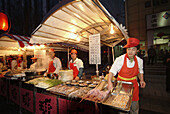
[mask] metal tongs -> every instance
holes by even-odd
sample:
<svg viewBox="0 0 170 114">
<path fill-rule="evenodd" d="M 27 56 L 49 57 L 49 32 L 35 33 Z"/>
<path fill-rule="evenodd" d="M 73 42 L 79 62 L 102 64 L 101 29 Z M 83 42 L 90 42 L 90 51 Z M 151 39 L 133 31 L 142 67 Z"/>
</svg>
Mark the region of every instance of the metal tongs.
<svg viewBox="0 0 170 114">
<path fill-rule="evenodd" d="M 115 91 L 117 84 L 117 80 L 115 80 L 113 84 L 113 87 L 111 91 L 111 95 L 117 95 L 117 93 L 115 93 Z"/>
</svg>

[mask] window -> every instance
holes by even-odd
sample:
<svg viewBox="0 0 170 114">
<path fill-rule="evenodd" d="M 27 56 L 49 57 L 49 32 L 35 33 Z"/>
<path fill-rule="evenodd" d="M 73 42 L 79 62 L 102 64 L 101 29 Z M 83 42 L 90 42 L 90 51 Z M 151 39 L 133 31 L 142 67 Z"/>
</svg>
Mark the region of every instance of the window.
<svg viewBox="0 0 170 114">
<path fill-rule="evenodd" d="M 151 1 L 146 1 L 145 4 L 145 8 L 151 7 Z"/>
</svg>

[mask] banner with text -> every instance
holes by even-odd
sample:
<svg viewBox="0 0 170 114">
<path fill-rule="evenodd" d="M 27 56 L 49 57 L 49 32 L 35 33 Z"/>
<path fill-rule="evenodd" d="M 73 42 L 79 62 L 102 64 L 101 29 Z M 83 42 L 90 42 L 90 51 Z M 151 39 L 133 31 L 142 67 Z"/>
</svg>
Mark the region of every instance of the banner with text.
<svg viewBox="0 0 170 114">
<path fill-rule="evenodd" d="M 29 111 L 33 113 L 33 91 L 28 90 L 21 88 L 20 89 L 20 93 L 21 107 L 22 107 Z"/>
<path fill-rule="evenodd" d="M 48 95 L 45 95 L 40 93 L 36 93 L 36 114 L 57 114 L 57 104 L 56 97 Z"/>
</svg>

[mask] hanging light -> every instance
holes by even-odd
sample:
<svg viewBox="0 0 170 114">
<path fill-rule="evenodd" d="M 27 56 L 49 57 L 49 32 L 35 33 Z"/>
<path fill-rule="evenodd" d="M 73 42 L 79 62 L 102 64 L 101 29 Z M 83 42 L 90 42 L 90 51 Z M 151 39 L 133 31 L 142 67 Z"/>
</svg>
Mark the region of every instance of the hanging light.
<svg viewBox="0 0 170 114">
<path fill-rule="evenodd" d="M 8 19 L 7 15 L 1 12 L 0 13 L 0 30 L 5 31 L 7 31 L 9 28 Z"/>
<path fill-rule="evenodd" d="M 113 24 L 111 22 L 110 30 L 110 34 L 113 34 L 114 32 L 113 28 Z"/>
</svg>

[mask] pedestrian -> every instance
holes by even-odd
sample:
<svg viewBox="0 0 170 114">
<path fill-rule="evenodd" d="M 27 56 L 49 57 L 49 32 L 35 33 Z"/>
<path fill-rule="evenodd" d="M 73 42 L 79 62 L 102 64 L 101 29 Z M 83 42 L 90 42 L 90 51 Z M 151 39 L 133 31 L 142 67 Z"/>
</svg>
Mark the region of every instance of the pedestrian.
<svg viewBox="0 0 170 114">
<path fill-rule="evenodd" d="M 153 64 L 156 54 L 156 51 L 153 46 L 153 44 L 148 50 L 148 63 L 146 64 L 150 64 L 150 62 L 153 66 L 154 62 Z"/>
<path fill-rule="evenodd" d="M 132 82 L 133 84 L 134 89 L 131 106 L 130 111 L 131 114 L 138 114 L 139 112 L 139 86 L 137 81 L 137 77 L 139 78 L 140 82 L 140 84 L 141 88 L 145 88 L 146 83 L 145 82 L 143 76 L 144 71 L 143 70 L 143 60 L 137 56 L 136 57 L 137 51 L 140 47 L 139 43 L 140 41 L 138 39 L 134 38 L 128 38 L 127 40 L 127 44 L 123 47 L 126 48 L 126 54 L 124 54 L 118 57 L 113 64 L 109 72 L 108 83 L 108 89 L 112 91 L 113 85 L 111 81 L 113 76 L 116 76 L 117 72 L 118 74 L 117 80 L 129 82 Z"/>
</svg>

